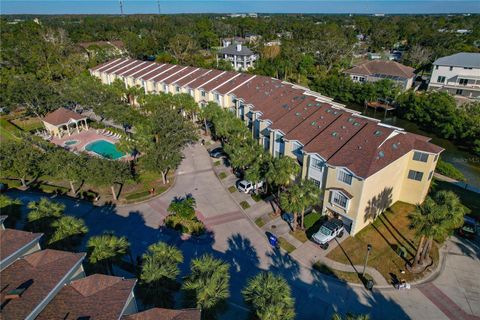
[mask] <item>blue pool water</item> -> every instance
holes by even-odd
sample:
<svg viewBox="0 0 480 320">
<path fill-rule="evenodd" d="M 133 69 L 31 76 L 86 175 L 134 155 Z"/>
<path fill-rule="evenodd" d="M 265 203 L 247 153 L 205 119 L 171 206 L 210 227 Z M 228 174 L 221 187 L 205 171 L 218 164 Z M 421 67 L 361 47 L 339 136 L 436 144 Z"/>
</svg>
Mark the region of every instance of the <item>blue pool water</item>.
<svg viewBox="0 0 480 320">
<path fill-rule="evenodd" d="M 85 150 L 93 152 L 105 158 L 114 160 L 122 157 L 126 154 L 118 150 L 114 144 L 105 140 L 97 140 L 85 146 Z"/>
</svg>

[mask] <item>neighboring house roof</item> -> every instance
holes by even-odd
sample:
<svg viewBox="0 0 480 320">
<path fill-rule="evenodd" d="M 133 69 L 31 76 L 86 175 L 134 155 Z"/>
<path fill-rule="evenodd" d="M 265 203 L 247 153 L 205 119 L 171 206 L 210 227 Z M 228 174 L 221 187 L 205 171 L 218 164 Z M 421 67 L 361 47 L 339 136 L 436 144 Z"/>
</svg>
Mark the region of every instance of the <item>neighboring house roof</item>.
<svg viewBox="0 0 480 320">
<path fill-rule="evenodd" d="M 91 319 L 102 320 L 119 319 L 128 301 L 130 295 L 136 283 L 136 279 L 124 279 L 120 277 L 109 276 L 100 274 L 96 274 L 74 281 L 64 287 L 44 309 L 36 319 L 81 319 L 86 318 Z"/>
<path fill-rule="evenodd" d="M 389 61 L 373 60 L 374 61 L 369 61 L 353 67 L 345 71 L 345 73 L 352 74 L 362 75 L 367 76 L 384 75 L 392 77 L 396 77 L 408 79 L 415 76 L 414 71 L 415 69 L 401 64 L 397 62 L 393 61 Z"/>
<path fill-rule="evenodd" d="M 158 308 L 153 308 L 148 310 L 134 314 L 122 317 L 122 320 L 201 320 L 201 309 L 182 309 L 178 310 Z"/>
<path fill-rule="evenodd" d="M 26 256 L 18 260 L 5 269 L 0 272 L 0 282 L 2 286 L 0 294 L 0 302 L 2 305 L 1 316 L 5 319 L 23 319 L 32 313 L 37 306 L 49 295 L 56 286 L 69 279 L 64 278 L 77 266 L 84 260 L 85 253 L 74 253 L 47 249 L 45 250 L 36 252 Z M 25 289 L 17 298 L 6 300 L 7 296 L 11 291 L 18 289 Z"/>
<path fill-rule="evenodd" d="M 19 230 L 11 229 L 7 229 L 3 230 L 0 230 L 0 261 L 2 261 L 23 248 L 34 241 L 39 241 L 43 234 L 41 233 L 33 233 Z"/>
<path fill-rule="evenodd" d="M 77 121 L 80 120 L 86 119 L 88 118 L 77 113 L 62 107 L 54 111 L 47 114 L 42 120 L 47 123 L 55 125 L 59 125 L 67 123 L 72 119 Z"/>
<path fill-rule="evenodd" d="M 250 56 L 254 54 L 249 48 L 244 45 L 241 45 L 241 49 L 239 52 L 237 49 L 237 44 L 233 44 L 229 46 L 221 49 L 217 52 L 220 54 L 225 54 L 241 56 Z"/>
<path fill-rule="evenodd" d="M 439 58 L 432 64 L 439 65 L 459 67 L 463 67 L 480 68 L 480 53 L 470 53 L 463 52 L 457 53 L 452 55 Z"/>
</svg>

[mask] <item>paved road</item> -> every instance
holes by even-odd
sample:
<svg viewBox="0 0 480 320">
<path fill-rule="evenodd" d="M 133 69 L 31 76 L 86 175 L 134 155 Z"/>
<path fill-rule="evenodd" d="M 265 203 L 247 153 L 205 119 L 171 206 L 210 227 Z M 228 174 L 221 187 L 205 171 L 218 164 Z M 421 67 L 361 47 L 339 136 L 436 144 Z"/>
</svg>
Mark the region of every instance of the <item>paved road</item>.
<svg viewBox="0 0 480 320">
<path fill-rule="evenodd" d="M 312 271 L 283 252 L 271 248 L 262 233 L 234 202 L 214 174 L 210 159 L 203 146 L 195 145 L 185 149 L 185 158 L 179 169 L 175 185 L 168 192 L 146 203 L 119 207 L 95 207 L 86 203 L 62 198 L 57 199 L 67 204 L 67 213 L 84 219 L 89 228 L 89 236 L 100 234 L 105 231 L 114 231 L 117 235 L 126 236 L 131 243 L 133 256 L 140 255 L 145 251 L 147 246 L 158 241 L 165 241 L 181 248 L 185 256 L 182 273 L 187 273 L 190 259 L 205 253 L 211 253 L 231 263 L 231 289 L 230 310 L 221 319 L 246 319 L 247 315 L 240 293 L 248 278 L 262 270 L 269 270 L 282 274 L 290 283 L 295 297 L 298 319 L 328 319 L 333 312 L 370 313 L 373 319 L 462 319 L 470 314 L 479 315 L 480 285 L 476 280 L 480 279 L 479 268 L 479 250 L 478 245 L 466 242 L 452 245 L 452 254 L 448 256 L 445 272 L 429 287 L 404 291 L 386 290 L 370 292 L 359 287 L 342 283 Z M 197 210 L 211 232 L 210 237 L 199 242 L 183 240 L 176 234 L 163 227 L 162 222 L 167 213 L 166 209 L 173 197 L 192 194 L 197 201 Z M 12 192 L 12 196 L 20 198 L 26 202 L 37 199 L 39 195 L 17 192 Z M 461 254 L 455 253 L 458 247 Z"/>
</svg>

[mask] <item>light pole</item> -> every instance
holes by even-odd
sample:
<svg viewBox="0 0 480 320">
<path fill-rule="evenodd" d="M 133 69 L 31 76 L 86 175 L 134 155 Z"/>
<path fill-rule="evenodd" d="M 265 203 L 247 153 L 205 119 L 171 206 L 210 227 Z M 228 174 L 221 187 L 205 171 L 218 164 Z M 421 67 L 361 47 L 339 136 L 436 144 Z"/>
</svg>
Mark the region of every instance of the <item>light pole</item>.
<svg viewBox="0 0 480 320">
<path fill-rule="evenodd" d="M 366 256 L 364 266 L 362 276 L 363 278 L 365 275 L 366 269 L 368 261 L 368 257 L 370 252 L 372 248 L 373 247 L 369 244 L 367 245 L 367 249 Z"/>
</svg>

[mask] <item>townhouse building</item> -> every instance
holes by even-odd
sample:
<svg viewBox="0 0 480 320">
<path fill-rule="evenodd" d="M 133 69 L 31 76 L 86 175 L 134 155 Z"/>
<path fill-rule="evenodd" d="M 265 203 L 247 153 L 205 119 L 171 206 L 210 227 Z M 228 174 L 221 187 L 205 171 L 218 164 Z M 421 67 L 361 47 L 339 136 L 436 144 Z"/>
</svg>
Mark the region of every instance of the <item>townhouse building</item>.
<svg viewBox="0 0 480 320">
<path fill-rule="evenodd" d="M 480 98 L 480 53 L 465 53 L 464 52 L 440 58 L 434 61 L 432 73 L 428 87 L 428 90 L 434 90 L 445 91 L 453 95 L 472 99 L 476 99 Z"/>
<path fill-rule="evenodd" d="M 288 156 L 297 160 L 303 178 L 312 180 L 322 191 L 321 205 L 323 213 L 343 219 L 349 233 L 354 235 L 397 200 L 415 204 L 423 202 L 428 190 L 439 155 L 444 150 L 429 142 L 430 138 L 410 133 L 400 128 L 384 124 L 378 120 L 367 117 L 307 88 L 273 78 L 264 76 L 155 63 L 128 59 L 117 59 L 90 69 L 90 74 L 101 79 L 103 83 L 110 83 L 116 79 L 124 81 L 126 86 L 139 85 L 149 93 L 186 93 L 191 95 L 200 106 L 212 101 L 233 112 L 251 129 L 252 135 L 264 149 L 275 157 Z"/>
</svg>

